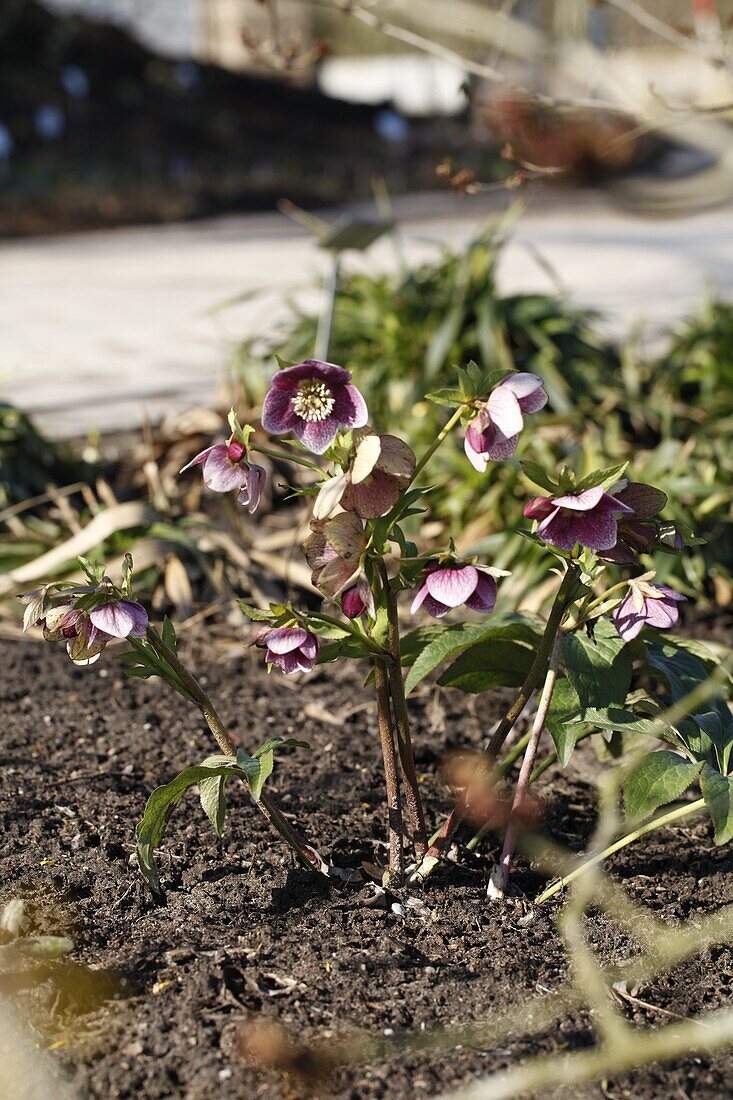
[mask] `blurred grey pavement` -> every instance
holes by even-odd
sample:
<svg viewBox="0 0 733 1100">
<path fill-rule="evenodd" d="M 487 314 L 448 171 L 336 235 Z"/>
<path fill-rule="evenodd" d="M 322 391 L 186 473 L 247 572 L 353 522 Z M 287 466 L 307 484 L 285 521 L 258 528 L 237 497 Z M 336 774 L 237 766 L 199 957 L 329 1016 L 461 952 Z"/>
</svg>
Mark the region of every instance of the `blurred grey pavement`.
<svg viewBox="0 0 733 1100">
<path fill-rule="evenodd" d="M 303 230 L 278 213 L 235 216 L 174 226 L 130 228 L 78 235 L 4 242 L 0 247 L 0 398 L 34 414 L 41 428 L 54 437 L 135 427 L 144 411 L 154 421 L 170 408 L 181 409 L 214 399 L 232 344 L 242 337 L 268 332 L 291 300 L 318 302 L 312 284 L 328 263 Z M 532 192 L 499 266 L 501 292 L 558 289 L 550 267 L 575 304 L 602 310 L 604 331 L 621 337 L 639 322 L 652 343 L 714 291 L 729 297 L 733 286 L 733 209 L 730 205 L 675 219 L 644 219 L 613 205 L 602 191 Z M 440 244 L 460 245 L 470 238 L 484 217 L 507 206 L 506 195 L 471 196 L 424 194 L 397 199 L 394 204 L 409 262 L 435 257 Z M 358 268 L 392 267 L 396 261 L 392 242 L 383 239 L 365 255 L 347 261 Z M 240 295 L 241 301 L 219 308 Z"/>
</svg>

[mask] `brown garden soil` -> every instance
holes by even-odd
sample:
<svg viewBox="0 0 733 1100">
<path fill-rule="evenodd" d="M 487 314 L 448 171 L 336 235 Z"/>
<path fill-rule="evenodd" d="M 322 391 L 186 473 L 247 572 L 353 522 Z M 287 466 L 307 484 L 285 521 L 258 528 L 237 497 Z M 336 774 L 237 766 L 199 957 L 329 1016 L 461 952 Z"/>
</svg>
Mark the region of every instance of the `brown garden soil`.
<svg viewBox="0 0 733 1100">
<path fill-rule="evenodd" d="M 308 1087 L 298 1078 L 242 1060 L 238 1043 L 253 1019 L 278 1021 L 296 1042 L 318 1042 L 361 1032 L 393 1042 L 440 1025 L 466 1026 L 566 982 L 569 962 L 554 922 L 560 903 L 551 902 L 526 919 L 543 876 L 519 859 L 515 881 L 522 894 L 501 906 L 487 904 L 484 887 L 493 852 L 462 854 L 463 864 L 431 879 L 421 895 L 430 912 L 407 909 L 404 916 L 365 906 L 363 886 L 333 886 L 316 874 L 299 869 L 240 789 L 230 787 L 230 814 L 222 841 L 218 841 L 191 792 L 172 815 L 160 857 L 168 904 L 155 905 L 132 861 L 134 824 L 151 789 L 211 750 L 199 713 L 155 683 L 124 680 L 110 649 L 91 670 L 74 669 L 62 650 L 30 642 L 5 644 L 0 700 L 1 815 L 0 900 L 25 897 L 33 930 L 72 935 L 76 947 L 69 961 L 45 965 L 21 979 L 0 975 L 0 991 L 10 989 L 41 1030 L 41 1045 L 52 1046 L 86 1095 L 95 1098 L 164 1098 L 427 1097 L 537 1054 L 583 1049 L 594 1040 L 591 1014 L 578 1010 L 531 1040 L 512 1036 L 488 1050 L 457 1040 L 449 1054 L 395 1053 L 337 1069 L 330 1079 Z M 342 866 L 385 858 L 380 755 L 370 697 L 355 668 L 327 667 L 300 681 L 265 674 L 258 651 L 206 650 L 203 637 L 185 654 L 195 659 L 226 720 L 250 749 L 270 734 L 298 735 L 312 744 L 280 759 L 271 784 L 286 812 L 294 812 L 314 842 Z M 733 901 L 730 848 L 715 848 L 708 823 L 693 820 L 627 848 L 608 864 L 631 897 L 671 924 L 695 920 Z M 409 704 L 416 726 L 418 765 L 432 822 L 450 806 L 439 777 L 439 763 L 449 749 L 478 745 L 501 705 L 501 695 L 469 707 L 465 696 L 427 691 Z M 729 1004 L 733 983 L 733 947 L 720 946 L 692 959 L 637 994 L 654 1009 L 627 1004 L 625 1012 L 639 1026 L 653 1027 Z M 566 1096 L 718 1098 L 731 1096 L 733 1053 L 640 1071 Z M 547 835 L 577 851 L 588 841 L 595 820 L 594 752 L 585 745 L 565 773 L 553 767 L 541 780 Z M 585 927 L 601 962 L 622 962 L 640 949 L 627 932 L 593 911 Z"/>
</svg>

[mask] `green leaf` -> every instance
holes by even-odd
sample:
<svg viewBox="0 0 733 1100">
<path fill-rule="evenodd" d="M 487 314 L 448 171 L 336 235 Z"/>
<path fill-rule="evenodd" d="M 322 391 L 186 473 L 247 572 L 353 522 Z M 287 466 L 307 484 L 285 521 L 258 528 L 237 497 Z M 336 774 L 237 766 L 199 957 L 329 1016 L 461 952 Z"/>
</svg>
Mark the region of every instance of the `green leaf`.
<svg viewBox="0 0 733 1100">
<path fill-rule="evenodd" d="M 625 791 L 625 811 L 629 820 L 635 821 L 648 816 L 657 809 L 677 799 L 691 784 L 697 777 L 700 771 L 701 764 L 690 762 L 668 750 L 661 750 L 648 754 L 631 771 L 627 779 Z"/>
<path fill-rule="evenodd" d="M 575 746 L 578 736 L 588 728 L 588 723 L 585 721 L 577 694 L 569 681 L 562 677 L 556 684 L 545 724 L 552 737 L 558 756 L 558 760 L 563 768 L 568 764 Z"/>
<path fill-rule="evenodd" d="M 724 776 L 709 764 L 705 764 L 701 776 L 701 790 L 712 819 L 715 831 L 715 843 L 720 846 L 730 841 L 733 837 L 733 778 L 729 776 Z"/>
<path fill-rule="evenodd" d="M 521 460 L 520 465 L 524 473 L 529 480 L 553 494 L 557 493 L 559 486 L 538 463 L 528 460 Z"/>
<path fill-rule="evenodd" d="M 438 633 L 419 651 L 405 680 L 405 690 L 409 693 L 426 677 L 447 659 L 463 651 L 479 640 L 485 640 L 486 628 L 482 625 L 461 623 L 438 629 Z M 409 649 L 403 648 L 403 663 L 409 663 Z"/>
<path fill-rule="evenodd" d="M 461 655 L 440 678 L 438 682 L 441 686 L 454 687 L 468 693 L 479 693 L 501 686 L 521 686 L 533 662 L 534 652 L 530 647 L 513 641 L 496 638 L 473 646 Z"/>
<path fill-rule="evenodd" d="M 582 707 L 601 707 L 624 701 L 630 688 L 632 665 L 631 652 L 617 633 L 613 624 L 608 620 L 602 620 L 597 623 L 594 640 L 584 633 L 568 635 L 563 645 L 563 654 L 567 675 L 576 691 Z"/>
<path fill-rule="evenodd" d="M 186 768 L 167 784 L 160 786 L 153 791 L 148 799 L 143 816 L 136 829 L 138 862 L 142 874 L 154 895 L 160 899 L 164 898 L 164 892 L 161 886 L 155 859 L 155 852 L 162 839 L 170 813 L 188 789 L 206 779 L 226 775 L 242 775 L 242 769 L 232 762 L 213 767 L 201 765 Z"/>
<path fill-rule="evenodd" d="M 677 701 L 683 698 L 696 687 L 708 679 L 708 672 L 703 663 L 693 654 L 681 650 L 667 642 L 652 642 L 647 644 L 647 661 L 656 669 L 662 672 L 669 684 L 673 700 Z"/>
<path fill-rule="evenodd" d="M 221 837 L 223 830 L 226 814 L 226 802 L 225 787 L 227 774 L 206 777 L 200 780 L 198 784 L 199 796 L 202 808 L 214 827 L 217 836 Z M 207 758 L 202 762 L 202 766 L 213 768 L 231 766 L 234 762 L 231 757 L 217 755 Z"/>
<path fill-rule="evenodd" d="M 604 708 L 585 708 L 583 715 L 587 722 L 602 730 L 627 731 L 647 736 L 658 740 L 670 735 L 674 736 L 674 732 L 670 726 L 658 719 L 647 716 L 640 716 L 631 711 L 619 706 L 611 706 Z"/>
<path fill-rule="evenodd" d="M 464 397 L 460 389 L 454 388 L 443 388 L 426 394 L 426 399 L 434 403 L 445 407 L 454 408 L 464 403 Z"/>
<path fill-rule="evenodd" d="M 625 462 L 606 468 L 594 471 L 583 477 L 576 485 L 576 492 L 581 492 L 594 487 L 602 485 L 604 489 L 608 489 L 622 477 L 628 465 L 628 462 Z"/>
<path fill-rule="evenodd" d="M 175 629 L 170 619 L 166 615 L 163 620 L 162 631 L 162 638 L 165 645 L 174 652 L 177 652 L 177 638 Z"/>
</svg>

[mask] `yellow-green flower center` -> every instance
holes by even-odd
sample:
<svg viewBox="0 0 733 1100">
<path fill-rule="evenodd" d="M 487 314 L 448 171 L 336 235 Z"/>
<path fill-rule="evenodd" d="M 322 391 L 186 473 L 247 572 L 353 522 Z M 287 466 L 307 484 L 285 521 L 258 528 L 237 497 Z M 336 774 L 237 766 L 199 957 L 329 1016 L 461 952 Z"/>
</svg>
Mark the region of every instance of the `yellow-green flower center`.
<svg viewBox="0 0 733 1100">
<path fill-rule="evenodd" d="M 325 420 L 332 412 L 335 400 L 326 384 L 317 380 L 307 380 L 301 384 L 293 401 L 293 411 L 302 419 L 309 422 Z"/>
</svg>

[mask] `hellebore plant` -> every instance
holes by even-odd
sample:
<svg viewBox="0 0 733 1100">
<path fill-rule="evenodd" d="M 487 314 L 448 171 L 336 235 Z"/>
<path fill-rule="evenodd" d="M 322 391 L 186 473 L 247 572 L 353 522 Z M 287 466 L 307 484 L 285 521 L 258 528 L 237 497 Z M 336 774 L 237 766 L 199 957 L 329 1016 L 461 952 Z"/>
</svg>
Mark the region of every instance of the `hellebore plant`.
<svg viewBox="0 0 733 1100">
<path fill-rule="evenodd" d="M 687 758 L 687 786 L 703 775 L 703 792 L 716 790 L 717 815 L 728 776 L 733 732 L 719 707 L 672 725 L 661 720 L 665 697 L 643 687 L 662 671 L 677 699 L 687 654 L 671 634 L 661 649 L 654 632 L 675 626 L 683 596 L 658 581 L 639 556 L 656 549 L 679 553 L 691 537 L 660 517 L 668 499 L 658 488 L 626 480 L 625 465 L 578 474 L 567 465 L 557 474 L 523 460 L 524 475 L 547 494 L 529 499 L 524 512 L 530 523 L 518 535 L 543 545 L 559 581 L 544 624 L 535 615 L 496 613 L 497 578 L 508 575 L 487 562 L 459 556 L 452 541 L 445 549 L 415 543 L 430 496 L 422 477 L 435 451 L 458 429 L 463 429 L 466 456 L 482 472 L 491 461 L 514 461 L 526 417 L 544 407 L 548 397 L 539 376 L 502 369 L 485 374 L 473 363 L 458 372 L 457 387 L 426 395 L 429 400 L 452 410 L 442 430 L 417 460 L 407 442 L 367 426 L 368 409 L 349 372 L 334 364 L 309 360 L 280 367 L 264 401 L 262 423 L 265 432 L 294 435 L 296 450 L 274 451 L 231 412 L 229 439 L 206 448 L 183 469 L 201 465 L 205 484 L 214 492 L 231 492 L 253 513 L 260 500 L 266 473 L 252 459 L 253 453 L 276 455 L 318 471 L 318 483 L 300 492 L 315 495 L 304 554 L 324 604 L 314 611 L 285 604 L 242 608 L 259 627 L 250 643 L 263 650 L 267 670 L 298 676 L 339 658 L 369 661 L 385 777 L 385 820 L 389 849 L 385 883 L 421 882 L 444 859 L 463 820 L 481 828 L 475 839 L 503 829 L 503 843 L 487 892 L 497 898 L 507 890 L 515 846 L 531 817 L 530 785 L 554 758 L 566 766 L 577 742 L 599 731 L 617 748 L 620 738 L 662 730 L 674 746 L 664 761 L 660 752 L 646 753 L 655 768 L 677 769 Z M 271 737 L 251 754 L 237 747 L 205 690 L 179 657 L 174 627 L 166 620 L 159 633 L 132 594 L 132 564 L 128 559 L 120 587 L 86 562 L 89 586 L 51 585 L 26 597 L 26 626 L 41 625 L 47 638 L 65 638 L 72 659 L 89 664 L 112 639 L 126 639 L 131 648 L 122 656 L 129 676 L 158 676 L 200 709 L 219 750 L 152 793 L 138 828 L 139 865 L 156 896 L 163 895 L 154 857 L 170 811 L 188 787 L 197 786 L 203 807 L 219 834 L 226 818 L 226 782 L 243 781 L 255 803 L 305 866 L 343 880 L 361 875 L 332 866 L 281 812 L 265 789 L 278 747 L 306 743 Z M 408 693 L 442 667 L 439 684 L 472 693 L 514 687 L 514 700 L 491 732 L 484 756 L 447 774 L 456 804 L 443 822 L 429 831 L 415 761 Z M 499 761 L 506 741 L 534 694 L 539 694 L 533 721 Z M 409 590 L 412 615 L 438 621 L 403 633 L 399 596 Z M 536 767 L 538 749 L 547 730 L 555 746 L 546 761 Z M 505 791 L 514 764 L 522 758 L 514 792 Z M 684 789 L 671 780 L 664 789 L 676 798 Z M 459 607 L 474 617 L 467 622 L 453 621 Z M 321 460 L 304 459 L 303 448 Z"/>
</svg>

